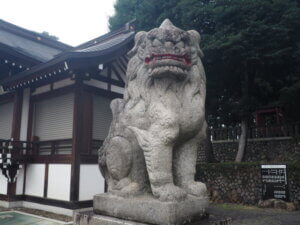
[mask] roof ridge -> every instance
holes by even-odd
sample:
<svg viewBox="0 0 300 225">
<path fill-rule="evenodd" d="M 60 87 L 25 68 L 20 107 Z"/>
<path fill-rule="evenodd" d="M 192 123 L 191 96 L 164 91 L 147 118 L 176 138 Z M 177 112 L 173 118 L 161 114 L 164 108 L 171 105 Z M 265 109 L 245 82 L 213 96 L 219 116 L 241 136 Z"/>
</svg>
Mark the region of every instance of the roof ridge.
<svg viewBox="0 0 300 225">
<path fill-rule="evenodd" d="M 105 34 L 91 40 L 81 44 L 77 46 L 73 49 L 74 51 L 80 49 L 87 48 L 93 46 L 94 44 L 98 44 L 101 42 L 107 41 L 108 40 L 113 37 L 123 33 L 128 33 L 132 31 L 134 31 L 134 26 L 131 24 L 135 21 L 132 20 L 123 25 L 122 27 L 118 29 Z"/>
<path fill-rule="evenodd" d="M 54 40 L 48 37 L 47 37 L 40 33 L 30 30 L 26 29 L 16 25 L 3 20 L 4 19 L 0 19 L 0 28 L 14 33 L 36 42 L 41 43 L 48 46 L 65 51 L 68 50 L 72 49 L 73 47 L 60 41 Z"/>
</svg>

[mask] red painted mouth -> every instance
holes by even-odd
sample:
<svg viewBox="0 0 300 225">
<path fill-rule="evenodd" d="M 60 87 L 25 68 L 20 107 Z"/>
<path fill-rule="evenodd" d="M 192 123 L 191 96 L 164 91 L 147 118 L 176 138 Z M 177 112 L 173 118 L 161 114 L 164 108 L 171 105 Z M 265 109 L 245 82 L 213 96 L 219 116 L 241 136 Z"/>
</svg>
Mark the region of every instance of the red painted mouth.
<svg viewBox="0 0 300 225">
<path fill-rule="evenodd" d="M 154 64 L 156 60 L 162 60 L 169 59 L 185 63 L 185 64 L 189 65 L 191 64 L 191 60 L 189 56 L 185 54 L 185 55 L 166 54 L 153 54 L 149 57 L 146 57 L 145 59 L 145 63 L 148 64 L 149 64 L 152 60 Z"/>
</svg>

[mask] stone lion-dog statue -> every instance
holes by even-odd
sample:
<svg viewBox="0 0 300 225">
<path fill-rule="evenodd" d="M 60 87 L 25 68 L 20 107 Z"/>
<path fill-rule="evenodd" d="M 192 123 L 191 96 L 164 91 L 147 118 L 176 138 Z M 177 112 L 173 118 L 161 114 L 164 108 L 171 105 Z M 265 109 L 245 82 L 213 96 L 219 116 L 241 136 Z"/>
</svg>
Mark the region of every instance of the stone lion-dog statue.
<svg viewBox="0 0 300 225">
<path fill-rule="evenodd" d="M 112 101 L 111 106 L 113 118 L 108 135 L 99 151 L 99 164 L 100 170 L 108 185 L 108 193 L 119 196 L 132 196 L 148 192 L 161 201 L 182 201 L 189 195 L 200 197 L 206 196 L 206 185 L 200 182 L 195 182 L 195 173 L 197 153 L 200 144 L 206 137 L 205 104 L 206 90 L 206 77 L 201 60 L 202 52 L 199 47 L 200 37 L 199 33 L 193 30 L 184 31 L 174 26 L 167 18 L 159 28 L 155 28 L 147 32 L 140 32 L 136 34 L 134 47 L 128 54 L 130 58 L 126 74 L 126 83 L 124 95 L 124 99 L 116 99 Z"/>
</svg>

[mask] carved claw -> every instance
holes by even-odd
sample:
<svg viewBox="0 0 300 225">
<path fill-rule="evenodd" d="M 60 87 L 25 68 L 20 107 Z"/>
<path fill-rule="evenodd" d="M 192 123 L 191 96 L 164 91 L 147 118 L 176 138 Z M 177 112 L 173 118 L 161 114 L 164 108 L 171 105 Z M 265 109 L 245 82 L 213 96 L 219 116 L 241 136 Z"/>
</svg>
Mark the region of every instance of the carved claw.
<svg viewBox="0 0 300 225">
<path fill-rule="evenodd" d="M 183 185 L 183 187 L 187 192 L 189 194 L 199 197 L 203 197 L 207 195 L 207 189 L 205 184 L 201 182 L 191 182 L 185 185 Z"/>
<path fill-rule="evenodd" d="M 165 201 L 163 202 L 170 201 L 181 201 L 185 199 L 187 195 L 187 193 L 182 189 L 172 184 L 167 184 L 160 187 L 158 187 L 152 188 L 153 195 L 159 199 L 161 201 Z"/>
<path fill-rule="evenodd" d="M 114 188 L 109 190 L 110 193 L 114 194 L 119 196 L 126 197 L 139 194 L 141 191 L 141 186 L 135 182 L 131 182 L 131 180 L 127 178 L 126 178 L 118 182 Z"/>
</svg>

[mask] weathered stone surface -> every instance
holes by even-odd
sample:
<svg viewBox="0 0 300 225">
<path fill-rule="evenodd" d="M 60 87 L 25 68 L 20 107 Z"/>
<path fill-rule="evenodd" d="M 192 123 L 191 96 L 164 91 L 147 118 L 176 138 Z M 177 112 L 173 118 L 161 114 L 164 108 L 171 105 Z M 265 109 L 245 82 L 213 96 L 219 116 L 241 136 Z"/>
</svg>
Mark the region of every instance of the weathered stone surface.
<svg viewBox="0 0 300 225">
<path fill-rule="evenodd" d="M 289 211 L 295 211 L 296 209 L 296 207 L 294 203 L 290 202 L 289 202 L 287 203 L 286 204 L 286 209 Z"/>
<path fill-rule="evenodd" d="M 183 224 L 202 217 L 205 209 L 208 203 L 208 198 L 199 198 L 192 196 L 188 196 L 184 201 L 178 202 L 163 202 L 153 198 L 151 194 L 124 198 L 109 194 L 102 194 L 94 196 L 94 212 L 98 214 L 121 218 L 125 220 L 141 222 L 153 224 L 164 224 L 168 225 Z"/>
<path fill-rule="evenodd" d="M 135 38 L 135 45 L 128 55 L 132 58 L 128 62 L 127 81 L 124 94 L 124 99 L 114 99 L 111 104 L 113 119 L 108 136 L 99 152 L 99 161 L 100 169 L 108 184 L 108 192 L 117 196 L 129 197 L 147 193 L 164 202 L 184 202 L 188 195 L 202 198 L 206 196 L 206 187 L 204 183 L 194 181 L 197 154 L 197 150 L 200 144 L 206 137 L 205 105 L 206 87 L 206 79 L 204 69 L 200 57 L 202 53 L 199 46 L 200 36 L 196 31 L 184 31 L 174 26 L 169 20 L 165 20 L 160 27 L 147 32 L 139 32 Z"/>
<path fill-rule="evenodd" d="M 279 138 L 259 139 L 249 139 L 247 145 L 247 151 L 244 157 L 244 161 L 251 162 L 263 161 L 268 162 L 278 162 L 282 161 L 283 162 L 300 160 L 300 146 L 296 140 L 290 137 L 277 137 Z M 238 141 L 232 141 L 224 140 L 222 141 L 213 141 L 213 150 L 215 159 L 219 162 L 223 162 L 234 161 L 237 153 L 238 145 Z M 201 148 L 198 151 L 198 163 L 207 161 L 205 154 Z"/>
<path fill-rule="evenodd" d="M 233 163 L 208 163 L 206 164 L 202 163 L 197 166 L 197 171 L 196 180 L 206 183 L 212 201 L 220 203 L 222 202 L 237 203 L 237 202 L 252 205 L 257 205 L 262 196 L 262 188 L 260 163 L 250 163 L 252 164 L 244 163 L 239 164 Z M 288 170 L 288 176 L 289 198 L 290 201 L 295 203 L 296 208 L 300 206 L 299 202 L 300 196 L 300 184 L 299 180 L 300 168 L 299 164 L 296 162 L 287 164 Z M 236 190 L 237 194 L 232 195 L 232 190 Z M 238 198 L 231 198 L 235 196 Z"/>
<path fill-rule="evenodd" d="M 258 207 L 263 208 L 273 208 L 274 206 L 274 202 L 275 204 L 276 199 L 270 199 L 266 200 L 260 200 L 258 203 Z"/>
<path fill-rule="evenodd" d="M 88 212 L 76 212 L 74 216 L 74 225 L 125 225 L 123 224 L 130 225 L 147 225 L 144 223 L 140 223 L 132 221 L 125 221 L 122 219 L 106 216 L 95 214 L 91 211 L 86 211 Z"/>
</svg>

